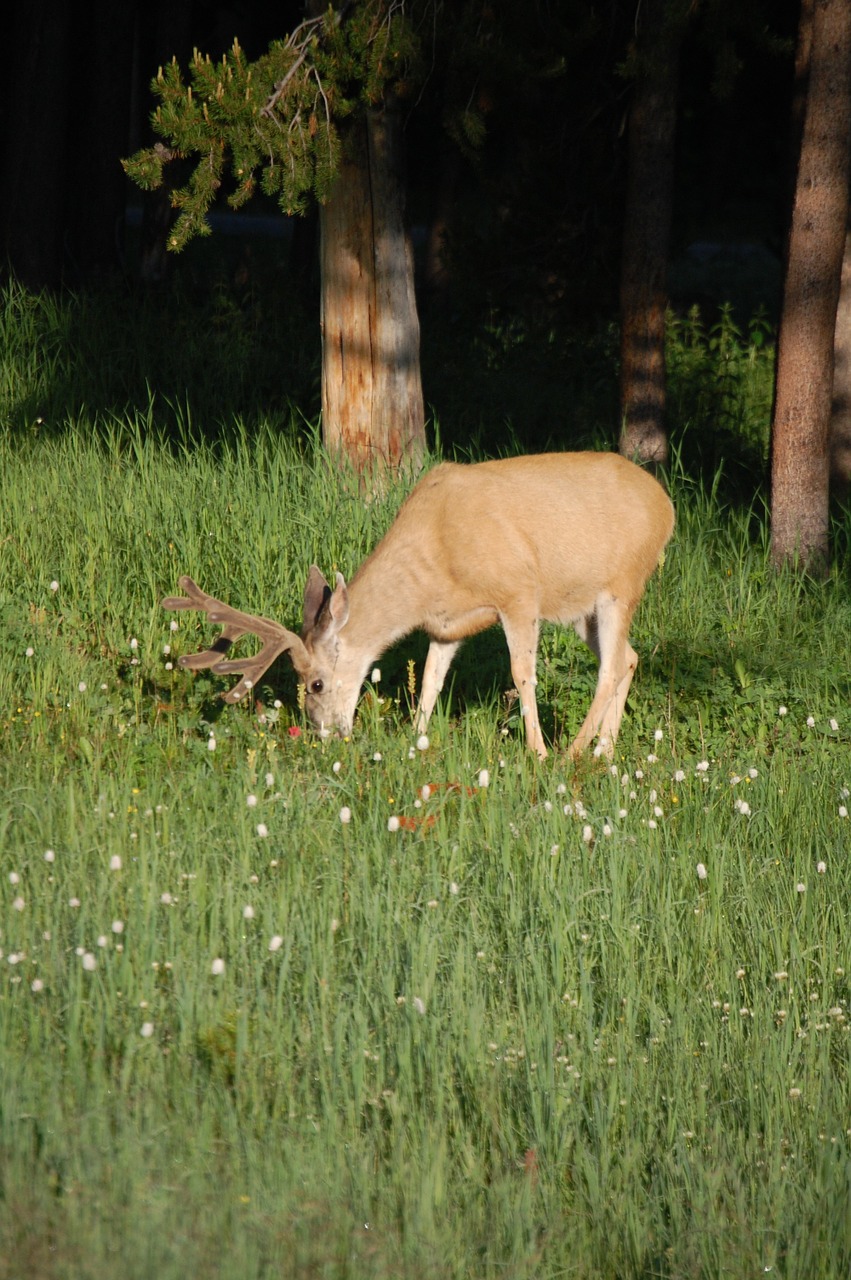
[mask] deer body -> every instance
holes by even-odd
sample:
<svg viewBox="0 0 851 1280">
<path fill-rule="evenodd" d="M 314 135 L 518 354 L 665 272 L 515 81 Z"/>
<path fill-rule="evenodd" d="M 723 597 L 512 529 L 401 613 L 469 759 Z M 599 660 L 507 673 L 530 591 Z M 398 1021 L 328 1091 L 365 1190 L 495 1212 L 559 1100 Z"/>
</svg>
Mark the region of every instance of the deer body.
<svg viewBox="0 0 851 1280">
<path fill-rule="evenodd" d="M 217 649 L 181 660 L 182 665 L 259 674 L 286 648 L 306 689 L 306 709 L 315 727 L 350 732 L 360 689 L 372 663 L 392 644 L 414 630 L 424 630 L 430 639 L 417 718 L 419 727 L 426 726 L 458 646 L 464 639 L 498 622 L 504 628 L 530 748 L 546 756 L 535 697 L 538 633 L 541 620 L 572 624 L 598 657 L 600 668 L 594 702 L 569 751 L 575 756 L 599 736 L 601 751 L 611 756 L 637 658 L 627 638 L 632 615 L 674 527 L 673 507 L 663 489 L 650 475 L 618 455 L 588 452 L 533 455 L 469 465 L 444 463 L 425 474 L 404 503 L 393 525 L 347 586 L 339 573 L 333 591 L 315 566 L 310 572 L 304 600 L 304 626 L 300 637 L 276 624 L 231 610 L 182 578 L 191 598 L 163 601 L 166 608 L 201 608 L 226 626 Z M 254 660 L 220 662 L 225 647 L 248 630 L 269 638 L 261 654 Z M 226 698 L 237 701 L 253 683 L 247 675 Z"/>
</svg>

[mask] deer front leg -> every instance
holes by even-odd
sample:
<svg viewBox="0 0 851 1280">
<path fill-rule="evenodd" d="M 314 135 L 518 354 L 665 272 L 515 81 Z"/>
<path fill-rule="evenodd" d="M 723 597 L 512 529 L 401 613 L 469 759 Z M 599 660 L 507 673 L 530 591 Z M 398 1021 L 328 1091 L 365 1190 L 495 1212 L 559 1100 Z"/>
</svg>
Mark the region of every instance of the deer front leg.
<svg viewBox="0 0 851 1280">
<path fill-rule="evenodd" d="M 444 683 L 446 675 L 461 642 L 445 642 L 431 640 L 423 671 L 421 694 L 416 715 L 416 727 L 419 732 L 424 732 Z"/>
<path fill-rule="evenodd" d="M 525 726 L 527 745 L 543 760 L 548 754 L 539 722 L 536 694 L 537 679 L 536 670 L 539 625 L 536 617 L 529 621 L 501 619 L 509 649 L 512 675 L 520 700 L 521 713 Z"/>
<path fill-rule="evenodd" d="M 638 658 L 627 637 L 631 614 L 617 600 L 609 598 L 599 602 L 596 613 L 576 623 L 576 631 L 597 656 L 600 664 L 597 687 L 591 706 L 581 727 L 569 748 L 569 756 L 575 760 L 598 736 L 600 753 L 611 759 L 627 697 Z"/>
</svg>

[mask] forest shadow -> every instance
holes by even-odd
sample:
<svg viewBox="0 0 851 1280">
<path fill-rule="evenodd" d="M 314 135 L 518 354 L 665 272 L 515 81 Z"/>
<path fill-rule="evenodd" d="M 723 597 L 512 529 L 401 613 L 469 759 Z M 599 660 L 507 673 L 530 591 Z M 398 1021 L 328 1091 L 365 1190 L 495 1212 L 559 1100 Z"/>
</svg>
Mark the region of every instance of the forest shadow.
<svg viewBox="0 0 851 1280">
<path fill-rule="evenodd" d="M 288 245 L 262 237 L 218 236 L 189 245 L 168 281 L 147 289 L 129 280 L 57 299 L 34 319 L 41 376 L 24 381 L 8 415 L 14 430 L 57 434 L 81 415 L 120 427 L 122 421 L 154 425 L 159 437 L 186 446 L 230 437 L 235 421 L 250 432 L 266 423 L 294 433 L 317 422 L 320 405 L 321 349 L 317 273 L 297 268 Z M 503 309 L 467 288 L 453 309 L 425 304 L 421 308 L 421 360 L 432 444 L 438 452 L 467 459 L 519 452 L 616 447 L 618 435 L 618 338 L 615 320 L 598 317 L 563 324 L 552 311 Z M 714 487 L 724 502 L 749 505 L 765 482 L 773 333 L 764 315 L 741 325 L 723 305 L 705 322 L 696 308 L 671 316 L 668 367 L 668 400 L 671 443 L 679 464 L 693 481 Z"/>
</svg>

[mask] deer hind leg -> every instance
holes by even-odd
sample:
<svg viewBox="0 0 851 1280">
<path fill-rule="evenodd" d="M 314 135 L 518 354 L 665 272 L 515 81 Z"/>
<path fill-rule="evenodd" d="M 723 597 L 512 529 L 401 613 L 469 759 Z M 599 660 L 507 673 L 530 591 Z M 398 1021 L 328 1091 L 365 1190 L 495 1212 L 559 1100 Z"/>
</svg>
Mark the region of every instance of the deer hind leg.
<svg viewBox="0 0 851 1280">
<path fill-rule="evenodd" d="M 607 596 L 599 600 L 594 613 L 576 623 L 576 631 L 597 656 L 600 665 L 596 691 L 589 711 L 569 750 L 571 758 L 576 759 L 597 736 L 600 753 L 611 759 L 638 658 L 627 637 L 633 611 L 613 597 Z"/>
<path fill-rule="evenodd" d="M 539 625 L 537 617 L 522 621 L 501 617 L 509 650 L 512 676 L 520 698 L 521 714 L 524 720 L 527 744 L 530 749 L 535 751 L 540 759 L 546 758 L 547 752 L 539 722 L 536 695 L 537 676 L 536 671 Z"/>
<path fill-rule="evenodd" d="M 426 728 L 452 661 L 459 647 L 460 642 L 444 642 L 432 640 L 429 647 L 423 671 L 421 694 L 415 719 L 417 730 L 422 733 Z"/>
</svg>

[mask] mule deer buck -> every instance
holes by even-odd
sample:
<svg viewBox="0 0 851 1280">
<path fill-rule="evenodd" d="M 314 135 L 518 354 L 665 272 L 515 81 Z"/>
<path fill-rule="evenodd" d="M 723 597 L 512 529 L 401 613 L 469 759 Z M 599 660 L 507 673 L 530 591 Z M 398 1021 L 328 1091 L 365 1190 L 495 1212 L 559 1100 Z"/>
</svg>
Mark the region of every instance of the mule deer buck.
<svg viewBox="0 0 851 1280">
<path fill-rule="evenodd" d="M 638 657 L 627 639 L 632 616 L 674 527 L 673 506 L 660 484 L 637 466 L 614 453 L 579 452 L 532 455 L 468 465 L 444 462 L 425 474 L 405 501 L 389 531 L 347 584 L 339 572 L 333 591 L 317 567 L 310 568 L 305 594 L 301 636 L 274 621 L 241 612 L 204 593 L 188 576 L 179 579 L 186 596 L 163 599 L 165 610 L 201 610 L 224 629 L 209 651 L 179 658 L 180 665 L 195 670 L 208 667 L 218 674 L 241 673 L 243 679 L 222 697 L 231 704 L 240 701 L 281 653 L 287 652 L 305 689 L 305 707 L 314 727 L 349 734 L 361 688 L 371 664 L 392 644 L 418 628 L 430 638 L 417 717 L 418 728 L 426 727 L 460 641 L 500 622 L 505 633 L 529 747 L 543 759 L 547 754 L 536 706 L 536 662 L 540 620 L 571 623 L 599 660 L 599 677 L 591 707 L 569 750 L 575 758 L 598 737 L 600 753 L 611 757 Z M 224 661 L 222 655 L 245 633 L 257 636 L 264 643 L 258 655 Z"/>
</svg>

